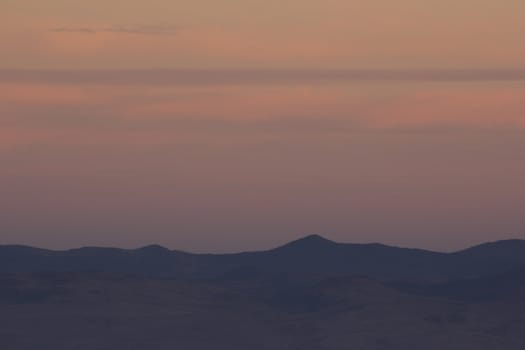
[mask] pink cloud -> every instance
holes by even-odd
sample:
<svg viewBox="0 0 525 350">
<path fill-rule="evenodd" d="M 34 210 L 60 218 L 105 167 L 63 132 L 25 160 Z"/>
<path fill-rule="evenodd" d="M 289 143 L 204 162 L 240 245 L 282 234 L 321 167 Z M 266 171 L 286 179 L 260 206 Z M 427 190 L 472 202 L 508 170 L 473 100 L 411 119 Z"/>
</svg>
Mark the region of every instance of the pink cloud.
<svg viewBox="0 0 525 350">
<path fill-rule="evenodd" d="M 0 111 L 3 117 L 0 121 L 0 147 L 5 150 L 26 145 L 115 145 L 125 147 L 141 147 L 200 142 L 206 143 L 226 136 L 247 140 L 268 125 L 274 130 L 286 133 L 301 133 L 308 128 L 309 133 L 321 133 L 327 130 L 342 132 L 424 130 L 523 130 L 525 126 L 525 89 L 515 86 L 482 88 L 450 86 L 421 88 L 415 85 L 401 92 L 394 90 L 375 90 L 371 88 L 365 92 L 343 86 L 264 86 L 160 87 L 142 88 L 121 86 L 117 89 L 113 87 L 84 87 L 75 85 L 13 84 L 0 84 Z M 249 128 L 234 128 L 240 126 Z"/>
<path fill-rule="evenodd" d="M 472 88 L 444 88 L 426 90 L 405 94 L 375 106 L 370 106 L 367 116 L 372 127 L 389 129 L 402 128 L 431 128 L 435 127 L 458 128 L 470 128 L 492 130 L 515 128 L 521 129 L 525 127 L 525 89 L 495 88 L 486 89 Z"/>
<path fill-rule="evenodd" d="M 42 105 L 54 106 L 67 105 L 81 105 L 97 103 L 107 98 L 102 94 L 97 94 L 92 90 L 79 86 L 65 86 L 45 84 L 2 83 L 0 83 L 0 101 L 7 103 Z"/>
</svg>

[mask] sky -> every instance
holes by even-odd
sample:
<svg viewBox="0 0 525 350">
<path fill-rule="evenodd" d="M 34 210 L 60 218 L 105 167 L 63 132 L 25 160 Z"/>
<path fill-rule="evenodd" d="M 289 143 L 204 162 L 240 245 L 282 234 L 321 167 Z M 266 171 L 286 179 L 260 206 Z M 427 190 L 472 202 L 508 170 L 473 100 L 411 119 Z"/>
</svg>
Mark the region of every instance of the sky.
<svg viewBox="0 0 525 350">
<path fill-rule="evenodd" d="M 525 79 L 524 2 L 520 0 L 353 0 L 196 0 L 189 2 L 161 0 L 91 0 L 0 0 L 0 244 L 23 244 L 56 249 L 84 246 L 114 246 L 130 248 L 155 243 L 171 248 L 200 252 L 225 252 L 269 248 L 310 233 L 344 242 L 373 242 L 448 251 L 487 241 L 525 237 L 523 210 L 525 206 Z"/>
</svg>

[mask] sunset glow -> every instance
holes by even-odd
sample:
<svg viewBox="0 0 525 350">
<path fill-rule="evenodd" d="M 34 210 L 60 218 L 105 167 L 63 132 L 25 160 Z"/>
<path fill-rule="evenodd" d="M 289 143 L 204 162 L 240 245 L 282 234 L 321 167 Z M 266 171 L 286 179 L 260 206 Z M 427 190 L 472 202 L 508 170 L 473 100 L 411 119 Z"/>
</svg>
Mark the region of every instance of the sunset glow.
<svg viewBox="0 0 525 350">
<path fill-rule="evenodd" d="M 243 0 L 175 2 L 164 0 L 103 1 L 7 0 L 0 4 L 0 46 L 0 197 L 1 243 L 19 243 L 55 248 L 89 245 L 113 245 L 132 247 L 153 243 L 195 251 L 227 251 L 268 247 L 313 232 L 342 241 L 385 243 L 448 250 L 484 241 L 525 236 L 523 216 L 525 165 L 525 41 L 524 0 L 491 1 L 487 0 L 370 1 L 316 0 Z"/>
</svg>

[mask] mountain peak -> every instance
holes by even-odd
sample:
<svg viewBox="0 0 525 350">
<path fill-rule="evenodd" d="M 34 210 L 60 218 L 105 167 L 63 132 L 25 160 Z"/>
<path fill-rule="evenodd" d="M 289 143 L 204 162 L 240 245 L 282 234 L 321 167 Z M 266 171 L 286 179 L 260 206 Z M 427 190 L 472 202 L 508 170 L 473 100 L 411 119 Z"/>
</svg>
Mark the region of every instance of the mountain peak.
<svg viewBox="0 0 525 350">
<path fill-rule="evenodd" d="M 338 243 L 325 238 L 317 234 L 311 234 L 283 245 L 283 246 L 279 248 L 289 248 L 293 247 L 298 248 L 315 248 L 331 246 L 337 245 Z"/>
<path fill-rule="evenodd" d="M 334 242 L 320 235 L 316 234 L 311 234 L 297 240 L 294 242 L 304 242 L 323 243 L 330 243 L 332 244 L 336 242 Z"/>
</svg>

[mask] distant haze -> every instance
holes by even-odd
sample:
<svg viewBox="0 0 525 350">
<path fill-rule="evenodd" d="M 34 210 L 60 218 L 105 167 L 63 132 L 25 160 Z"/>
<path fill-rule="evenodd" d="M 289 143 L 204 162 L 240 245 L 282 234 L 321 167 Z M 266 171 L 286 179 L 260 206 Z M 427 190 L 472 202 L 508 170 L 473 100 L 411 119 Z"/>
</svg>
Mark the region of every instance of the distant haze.
<svg viewBox="0 0 525 350">
<path fill-rule="evenodd" d="M 15 243 L 62 249 L 87 245 L 133 247 L 156 243 L 172 248 L 203 252 L 265 249 L 313 232 L 341 242 L 375 242 L 440 250 L 454 250 L 484 241 L 525 237 L 523 210 L 525 206 L 525 80 L 524 1 L 498 2 L 485 0 L 427 1 L 275 1 L 205 0 L 183 3 L 160 0 L 114 1 L 6 0 L 0 6 L 2 60 L 0 64 L 0 244 Z"/>
</svg>

